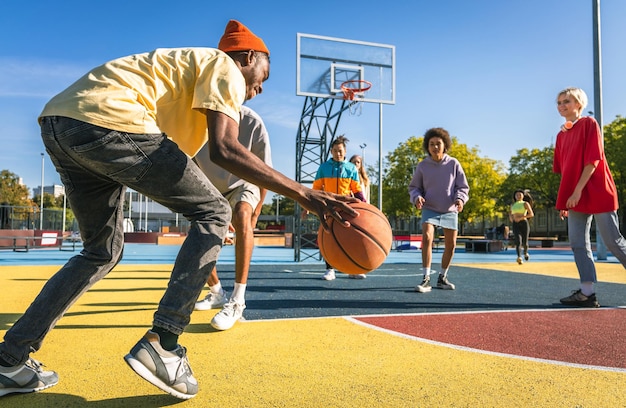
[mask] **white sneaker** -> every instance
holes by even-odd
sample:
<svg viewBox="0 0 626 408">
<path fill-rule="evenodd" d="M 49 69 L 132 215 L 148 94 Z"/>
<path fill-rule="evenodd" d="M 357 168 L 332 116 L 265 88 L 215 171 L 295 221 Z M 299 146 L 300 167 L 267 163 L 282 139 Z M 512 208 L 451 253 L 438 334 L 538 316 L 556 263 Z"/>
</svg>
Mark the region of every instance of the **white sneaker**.
<svg viewBox="0 0 626 408">
<path fill-rule="evenodd" d="M 323 275 L 322 279 L 325 280 L 330 281 L 335 279 L 336 278 L 334 269 L 330 268 L 331 269 L 327 269 L 325 274 Z"/>
<path fill-rule="evenodd" d="M 196 302 L 194 309 L 197 310 L 205 310 L 222 308 L 228 299 L 226 292 L 224 292 L 221 294 L 217 294 L 209 292 L 204 299 Z"/>
<path fill-rule="evenodd" d="M 354 279 L 366 279 L 366 275 L 364 274 L 351 274 L 350 273 L 349 278 Z"/>
<path fill-rule="evenodd" d="M 233 301 L 228 301 L 224 306 L 222 310 L 215 315 L 210 323 L 212 327 L 218 330 L 227 330 L 231 328 L 236 322 L 242 318 L 243 311 L 246 307 L 245 304 L 240 304 Z"/>
<path fill-rule="evenodd" d="M 426 274 L 423 279 L 422 283 L 415 287 L 415 291 L 421 293 L 426 293 L 431 292 L 432 288 L 431 284 L 430 283 L 430 276 Z"/>
</svg>

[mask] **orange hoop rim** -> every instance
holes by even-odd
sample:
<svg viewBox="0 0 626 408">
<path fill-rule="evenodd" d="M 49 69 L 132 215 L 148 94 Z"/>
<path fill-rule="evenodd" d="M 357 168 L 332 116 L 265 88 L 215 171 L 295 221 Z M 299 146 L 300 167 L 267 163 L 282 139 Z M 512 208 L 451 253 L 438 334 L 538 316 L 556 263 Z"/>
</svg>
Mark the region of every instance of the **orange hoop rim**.
<svg viewBox="0 0 626 408">
<path fill-rule="evenodd" d="M 341 89 L 344 95 L 344 100 L 354 100 L 355 95 L 361 95 L 372 87 L 372 83 L 368 81 L 364 80 L 349 80 L 341 83 Z M 358 87 L 354 87 L 351 85 L 361 85 Z"/>
</svg>

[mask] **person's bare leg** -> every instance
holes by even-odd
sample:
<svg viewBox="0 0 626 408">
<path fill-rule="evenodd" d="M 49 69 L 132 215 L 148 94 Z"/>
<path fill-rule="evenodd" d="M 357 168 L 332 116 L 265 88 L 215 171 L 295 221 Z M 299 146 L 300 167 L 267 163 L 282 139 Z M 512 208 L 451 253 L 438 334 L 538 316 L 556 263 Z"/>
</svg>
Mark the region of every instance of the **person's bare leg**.
<svg viewBox="0 0 626 408">
<path fill-rule="evenodd" d="M 450 265 L 454 255 L 456 247 L 457 230 L 453 229 L 444 229 L 444 241 L 445 243 L 444 252 L 442 256 L 442 270 L 447 271 Z"/>
<path fill-rule="evenodd" d="M 227 299 L 227 295 L 222 288 L 221 283 L 218 276 L 216 267 L 214 267 L 211 272 L 207 280 L 207 283 L 211 291 L 204 297 L 196 302 L 194 308 L 196 310 L 206 310 L 220 308 L 226 303 Z"/>
<path fill-rule="evenodd" d="M 422 265 L 424 269 L 428 268 L 429 269 L 431 268 L 432 258 L 432 247 L 434 240 L 434 233 L 435 229 L 433 225 L 428 223 L 422 223 Z"/>
<path fill-rule="evenodd" d="M 235 250 L 235 282 L 241 284 L 247 284 L 250 264 L 254 247 L 254 227 L 252 224 L 252 216 L 253 208 L 248 202 L 239 202 L 235 207 L 233 214 L 233 226 L 237 232 Z"/>
<path fill-rule="evenodd" d="M 254 227 L 252 221 L 253 208 L 249 203 L 243 202 L 238 202 L 233 212 L 232 222 L 236 232 L 235 251 L 235 280 L 233 292 L 228 301 L 220 312 L 214 316 L 211 322 L 212 327 L 218 330 L 228 330 L 241 318 L 245 307 L 245 294 L 250 263 L 254 246 Z"/>
<path fill-rule="evenodd" d="M 433 225 L 428 223 L 422 223 L 422 263 L 423 279 L 419 285 L 415 287 L 415 291 L 422 293 L 426 293 L 430 292 L 432 288 L 430 282 L 432 255 L 432 247 L 434 240 L 435 229 Z"/>
<path fill-rule="evenodd" d="M 212 287 L 220 283 L 219 277 L 218 276 L 216 267 L 214 267 L 209 276 L 207 283 L 209 287 Z"/>
<path fill-rule="evenodd" d="M 457 230 L 455 229 L 444 229 L 444 241 L 445 243 L 444 252 L 442 256 L 441 270 L 439 276 L 437 284 L 437 288 L 441 289 L 454 290 L 456 285 L 448 281 L 447 276 L 450 265 L 454 255 L 456 246 Z"/>
</svg>

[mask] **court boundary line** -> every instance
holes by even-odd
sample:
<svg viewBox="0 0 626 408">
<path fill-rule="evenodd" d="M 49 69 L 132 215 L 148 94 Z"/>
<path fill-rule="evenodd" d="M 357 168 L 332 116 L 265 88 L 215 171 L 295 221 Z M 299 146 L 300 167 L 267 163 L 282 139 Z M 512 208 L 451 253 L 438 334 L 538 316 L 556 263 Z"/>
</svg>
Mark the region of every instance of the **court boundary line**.
<svg viewBox="0 0 626 408">
<path fill-rule="evenodd" d="M 387 314 L 359 316 L 345 316 L 344 319 L 358 325 L 389 334 L 398 337 L 418 341 L 437 346 L 445 347 L 451 349 L 501 357 L 568 367 L 620 373 L 626 373 L 626 369 L 621 368 L 563 362 L 564 361 L 537 358 L 513 354 L 490 351 L 452 344 L 411 335 L 384 328 L 358 320 L 359 318 L 370 317 L 392 317 L 415 316 L 469 314 L 500 313 L 557 312 L 576 312 L 594 310 L 598 309 L 581 308 L 579 309 L 536 309 L 514 310 L 492 310 L 481 312 L 464 311 L 458 312 L 397 314 L 391 315 Z M 626 309 L 626 305 L 617 307 L 608 307 L 599 310 L 609 310 Z"/>
<path fill-rule="evenodd" d="M 421 316 L 446 315 L 500 313 L 559 312 L 568 312 L 572 313 L 581 312 L 592 310 L 613 310 L 626 309 L 626 306 L 618 306 L 616 307 L 606 307 L 597 309 L 585 308 L 535 309 L 505 310 L 467 311 L 451 312 L 380 314 L 332 316 L 302 317 L 270 319 L 259 319 L 251 320 L 243 319 L 238 323 L 254 323 L 307 320 L 340 319 L 371 329 L 386 333 L 394 336 L 452 349 L 494 356 L 548 364 L 568 367 L 620 373 L 626 373 L 626 369 L 611 367 L 571 363 L 556 360 L 544 359 L 526 356 L 484 350 L 442 342 L 403 333 L 388 329 L 358 320 L 360 318 L 368 318 L 372 317 L 377 318 L 398 317 Z"/>
</svg>

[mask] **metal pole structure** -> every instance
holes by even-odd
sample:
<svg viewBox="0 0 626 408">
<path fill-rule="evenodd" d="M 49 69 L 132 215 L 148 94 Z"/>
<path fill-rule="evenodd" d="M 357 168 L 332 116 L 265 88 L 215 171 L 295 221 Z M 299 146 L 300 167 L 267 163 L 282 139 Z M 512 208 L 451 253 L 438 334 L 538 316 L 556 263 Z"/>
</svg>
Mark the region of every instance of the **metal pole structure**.
<svg viewBox="0 0 626 408">
<path fill-rule="evenodd" d="M 39 229 L 42 230 L 43 228 L 43 212 L 44 206 L 43 202 L 44 190 L 44 170 L 45 158 L 44 153 L 41 153 L 41 179 L 40 200 L 40 222 Z"/>
<path fill-rule="evenodd" d="M 63 208 L 62 227 L 62 235 L 63 237 L 66 229 L 66 227 L 65 229 L 66 219 L 67 203 L 66 190 L 64 185 L 63 190 Z"/>
<path fill-rule="evenodd" d="M 603 132 L 602 101 L 602 78 L 601 55 L 601 41 L 600 18 L 600 0 L 592 0 L 593 6 L 593 45 L 594 67 L 594 116 L 599 125 L 603 143 L 604 145 Z M 596 254 L 598 260 L 607 260 L 607 250 L 596 224 Z"/>
<path fill-rule="evenodd" d="M 378 186 L 379 186 L 378 191 L 378 207 L 382 212 L 383 183 L 382 185 L 383 165 L 383 109 L 383 105 L 381 102 L 379 105 L 379 163 Z"/>
<path fill-rule="evenodd" d="M 148 232 L 148 208 L 149 200 L 148 196 L 145 196 L 144 194 L 145 202 L 144 221 L 144 232 Z"/>
<path fill-rule="evenodd" d="M 137 231 L 139 231 L 140 233 L 142 226 L 142 220 L 143 208 L 142 204 L 143 200 L 143 197 L 139 192 L 137 197 L 139 213 Z"/>
<path fill-rule="evenodd" d="M 128 191 L 129 195 L 128 202 L 128 214 L 127 218 L 130 220 L 132 217 L 132 190 L 129 189 Z"/>
</svg>

